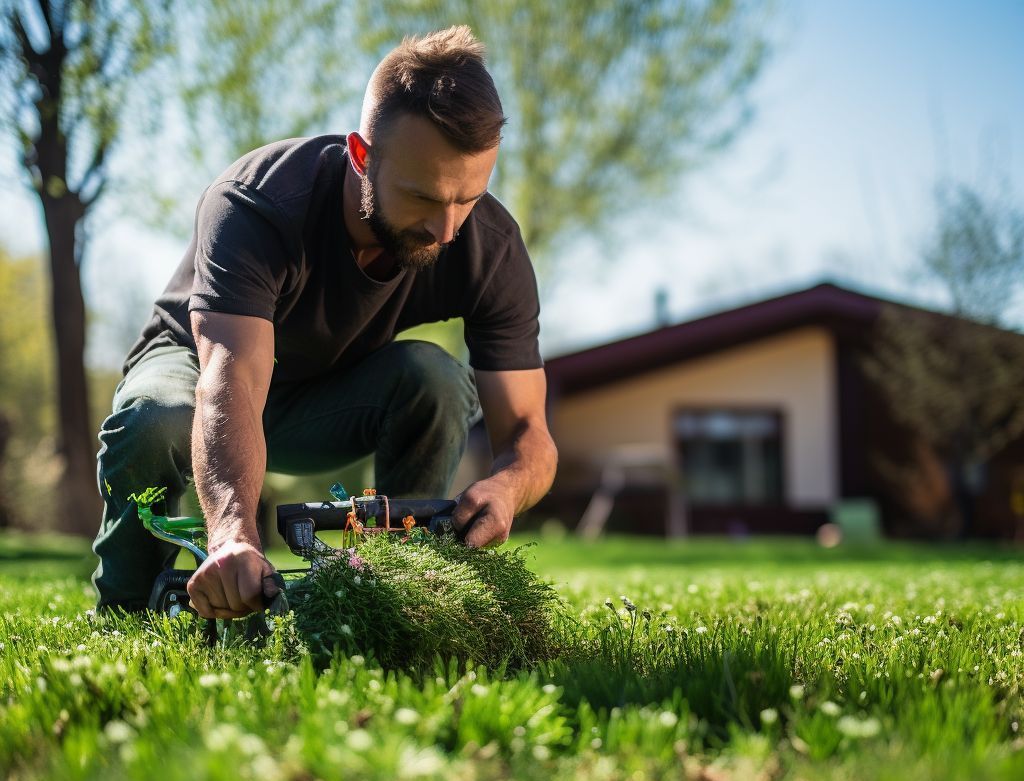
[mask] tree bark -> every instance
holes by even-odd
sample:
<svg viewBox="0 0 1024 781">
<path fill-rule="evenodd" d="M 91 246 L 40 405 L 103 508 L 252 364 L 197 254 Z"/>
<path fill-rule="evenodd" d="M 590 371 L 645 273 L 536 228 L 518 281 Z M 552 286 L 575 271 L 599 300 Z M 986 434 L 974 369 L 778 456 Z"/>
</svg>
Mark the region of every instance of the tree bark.
<svg viewBox="0 0 1024 781">
<path fill-rule="evenodd" d="M 50 35 L 50 46 L 45 52 L 24 51 L 41 89 L 35 105 L 39 120 L 38 135 L 33 140 L 33 157 L 25 162 L 41 202 L 50 251 L 52 320 L 55 334 L 58 395 L 58 455 L 62 460 L 61 505 L 66 511 L 54 520 L 59 530 L 82 535 L 94 535 L 100 522 L 101 502 L 96 483 L 95 448 L 92 437 L 84 356 L 86 320 L 78 260 L 84 253 L 79 229 L 88 209 L 78 192 L 72 191 L 67 182 L 69 152 L 67 139 L 61 126 L 60 113 L 63 83 L 63 66 L 68 53 L 61 29 L 55 27 L 49 14 L 43 13 Z"/>
<path fill-rule="evenodd" d="M 70 193 L 56 199 L 44 194 L 42 200 L 50 251 L 52 320 L 55 334 L 59 432 L 58 453 L 62 460 L 61 505 L 69 511 L 57 519 L 60 530 L 76 534 L 93 535 L 97 531 L 101 510 L 101 504 L 96 482 L 95 448 L 89 416 L 88 390 L 84 360 L 86 317 L 75 245 L 76 228 L 86 212 L 79 199 Z"/>
</svg>

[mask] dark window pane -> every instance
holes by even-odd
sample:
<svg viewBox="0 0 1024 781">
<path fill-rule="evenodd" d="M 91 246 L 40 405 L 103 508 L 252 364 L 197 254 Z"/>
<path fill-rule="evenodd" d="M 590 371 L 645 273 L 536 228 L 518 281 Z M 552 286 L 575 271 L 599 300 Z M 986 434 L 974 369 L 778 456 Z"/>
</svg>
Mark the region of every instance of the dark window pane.
<svg viewBox="0 0 1024 781">
<path fill-rule="evenodd" d="M 689 501 L 695 504 L 776 504 L 782 502 L 782 473 L 780 416 L 776 413 L 757 411 L 711 410 L 688 410 L 677 415 L 674 428 L 681 459 L 684 491 Z"/>
</svg>

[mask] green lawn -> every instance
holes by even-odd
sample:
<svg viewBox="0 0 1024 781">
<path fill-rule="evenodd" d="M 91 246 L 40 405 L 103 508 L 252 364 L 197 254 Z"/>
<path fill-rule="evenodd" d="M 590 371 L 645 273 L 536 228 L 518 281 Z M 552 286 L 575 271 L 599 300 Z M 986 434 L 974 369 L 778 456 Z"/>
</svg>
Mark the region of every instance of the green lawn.
<svg viewBox="0 0 1024 781">
<path fill-rule="evenodd" d="M 387 673 L 361 657 L 339 658 L 322 674 L 296 653 L 283 632 L 263 649 L 208 650 L 185 621 L 101 620 L 86 612 L 92 601 L 85 548 L 64 542 L 0 536 L 0 770 L 10 778 L 310 779 L 415 777 L 453 779 L 518 778 L 869 779 L 1024 779 L 1024 700 L 1024 571 L 1018 551 L 983 546 L 931 547 L 904 545 L 822 551 L 807 541 L 697 541 L 676 544 L 619 539 L 586 545 L 571 539 L 541 539 L 529 554 L 533 566 L 556 585 L 575 619 L 563 629 L 575 649 L 562 659 L 516 675 L 438 662 L 430 674 Z"/>
</svg>

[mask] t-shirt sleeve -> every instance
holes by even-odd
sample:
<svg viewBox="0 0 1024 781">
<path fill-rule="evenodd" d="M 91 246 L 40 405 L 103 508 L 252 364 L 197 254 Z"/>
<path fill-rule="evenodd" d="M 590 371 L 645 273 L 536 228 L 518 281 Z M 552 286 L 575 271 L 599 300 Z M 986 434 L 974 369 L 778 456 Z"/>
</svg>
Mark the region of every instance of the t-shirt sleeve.
<svg viewBox="0 0 1024 781">
<path fill-rule="evenodd" d="M 465 340 L 469 350 L 471 367 L 487 371 L 505 371 L 543 368 L 539 347 L 539 299 L 535 274 L 526 249 L 517 231 L 503 255 L 495 265 L 495 270 L 486 281 L 475 305 L 465 316 Z"/>
<path fill-rule="evenodd" d="M 273 204 L 260 194 L 236 182 L 221 182 L 212 186 L 204 195 L 197 212 L 195 270 L 188 311 L 201 310 L 260 317 L 272 321 L 285 278 L 288 251 L 281 218 Z"/>
</svg>

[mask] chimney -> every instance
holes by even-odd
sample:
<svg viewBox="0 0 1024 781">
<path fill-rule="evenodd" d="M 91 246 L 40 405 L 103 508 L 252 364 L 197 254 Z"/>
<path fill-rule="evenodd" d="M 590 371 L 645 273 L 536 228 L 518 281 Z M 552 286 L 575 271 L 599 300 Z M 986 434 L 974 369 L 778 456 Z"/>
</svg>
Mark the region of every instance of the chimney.
<svg viewBox="0 0 1024 781">
<path fill-rule="evenodd" d="M 671 318 L 668 305 L 669 295 L 668 290 L 663 286 L 659 286 L 654 293 L 655 323 L 656 328 L 664 328 L 671 324 Z"/>
</svg>

